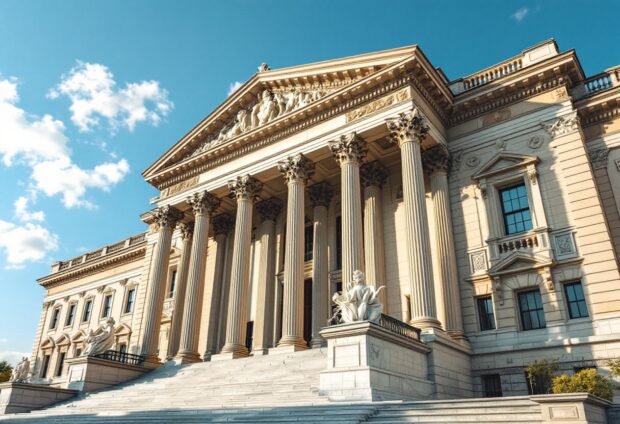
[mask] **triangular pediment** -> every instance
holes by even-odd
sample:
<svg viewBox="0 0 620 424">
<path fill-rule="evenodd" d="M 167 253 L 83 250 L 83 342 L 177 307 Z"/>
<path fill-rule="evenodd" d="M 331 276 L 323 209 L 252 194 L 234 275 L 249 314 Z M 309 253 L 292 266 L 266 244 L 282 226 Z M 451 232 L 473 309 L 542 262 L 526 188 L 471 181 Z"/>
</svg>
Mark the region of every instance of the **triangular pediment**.
<svg viewBox="0 0 620 424">
<path fill-rule="evenodd" d="M 121 323 L 114 331 L 114 333 L 116 336 L 125 335 L 131 334 L 131 328 L 127 325 L 123 323 Z"/>
<path fill-rule="evenodd" d="M 546 267 L 553 265 L 552 260 L 547 257 L 523 252 L 515 252 L 493 265 L 489 271 L 489 274 L 493 276 L 495 275 L 510 274 L 524 271 L 533 270 Z"/>
<path fill-rule="evenodd" d="M 84 332 L 84 331 L 81 330 L 79 331 L 71 337 L 71 341 L 74 342 L 76 342 L 81 341 L 85 339 L 86 335 Z"/>
<path fill-rule="evenodd" d="M 332 106 L 348 96 L 347 90 L 358 90 L 357 86 L 369 81 L 374 84 L 398 77 L 400 71 L 411 68 L 423 58 L 425 70 L 434 73 L 430 81 L 445 95 L 449 92 L 436 70 L 431 67 L 416 46 L 400 48 L 287 68 L 272 70 L 260 70 L 233 93 L 226 100 L 142 173 L 145 179 L 155 185 L 178 167 L 185 168 L 199 158 L 236 148 L 243 142 L 257 137 L 262 138 L 275 131 L 290 126 L 299 120 L 319 112 L 321 102 Z"/>
<path fill-rule="evenodd" d="M 481 167 L 472 177 L 475 181 L 483 178 L 487 178 L 493 175 L 511 170 L 516 168 L 529 166 L 528 165 L 537 163 L 539 160 L 537 156 L 525 155 L 507 152 L 500 152 L 484 164 Z"/>
</svg>

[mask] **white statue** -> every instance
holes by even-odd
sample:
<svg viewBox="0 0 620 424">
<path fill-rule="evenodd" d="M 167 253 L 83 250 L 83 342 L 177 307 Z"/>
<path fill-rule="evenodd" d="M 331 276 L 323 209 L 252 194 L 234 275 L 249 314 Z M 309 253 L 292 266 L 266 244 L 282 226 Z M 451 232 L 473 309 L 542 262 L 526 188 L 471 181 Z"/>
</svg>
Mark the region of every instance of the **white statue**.
<svg viewBox="0 0 620 424">
<path fill-rule="evenodd" d="M 28 375 L 30 371 L 30 363 L 28 357 L 23 357 L 22 359 L 13 370 L 9 382 L 28 382 Z"/>
<path fill-rule="evenodd" d="M 268 90 L 264 90 L 261 95 L 260 99 L 252 109 L 251 118 L 251 125 L 253 129 L 261 125 L 268 123 L 276 117 L 278 112 L 277 108 L 277 104 L 272 98 L 271 94 Z"/>
<path fill-rule="evenodd" d="M 340 313 L 341 317 L 341 322 L 348 323 L 359 321 L 368 321 L 378 323 L 380 319 L 383 307 L 377 296 L 384 286 L 377 288 L 365 285 L 365 276 L 362 271 L 356 270 L 353 274 L 353 282 L 348 284 L 346 294 L 335 293 L 332 299 L 338 306 L 338 310 L 334 316 Z"/>
<path fill-rule="evenodd" d="M 86 347 L 82 356 L 94 356 L 103 353 L 112 347 L 114 343 L 114 328 L 115 320 L 110 316 L 103 325 L 95 331 L 90 330 L 86 339 Z"/>
</svg>

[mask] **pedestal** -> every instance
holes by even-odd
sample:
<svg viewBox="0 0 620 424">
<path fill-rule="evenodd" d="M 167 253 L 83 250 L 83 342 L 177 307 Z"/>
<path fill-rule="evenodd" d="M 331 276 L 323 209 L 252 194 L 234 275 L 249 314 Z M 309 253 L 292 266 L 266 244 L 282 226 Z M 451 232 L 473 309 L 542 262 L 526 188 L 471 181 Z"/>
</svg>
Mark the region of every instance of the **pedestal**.
<svg viewBox="0 0 620 424">
<path fill-rule="evenodd" d="M 148 363 L 141 365 L 131 365 L 99 358 L 84 356 L 68 360 L 68 377 L 67 388 L 70 389 L 88 392 L 119 384 L 134 379 L 157 367 Z"/>
<path fill-rule="evenodd" d="M 2 383 L 0 386 L 0 415 L 5 414 L 20 413 L 27 412 L 38 409 L 66 400 L 77 395 L 78 391 L 51 387 L 50 386 L 27 383 Z"/>
</svg>

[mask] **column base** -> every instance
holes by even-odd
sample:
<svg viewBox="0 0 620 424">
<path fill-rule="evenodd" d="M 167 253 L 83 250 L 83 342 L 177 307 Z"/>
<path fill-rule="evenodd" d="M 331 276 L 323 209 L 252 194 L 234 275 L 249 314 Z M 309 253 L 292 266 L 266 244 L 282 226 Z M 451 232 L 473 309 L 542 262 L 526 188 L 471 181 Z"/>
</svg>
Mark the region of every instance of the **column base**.
<svg viewBox="0 0 620 424">
<path fill-rule="evenodd" d="M 268 348 L 254 348 L 253 350 L 252 348 L 251 355 L 254 356 L 263 356 L 268 354 L 269 350 Z"/>
<path fill-rule="evenodd" d="M 310 342 L 310 348 L 313 349 L 325 347 L 327 344 L 325 340 L 322 337 L 318 336 L 320 337 L 313 338 Z"/>
<path fill-rule="evenodd" d="M 439 330 L 443 331 L 441 323 L 437 319 L 433 317 L 415 317 L 409 321 L 409 324 L 413 326 L 421 329 L 425 329 L 430 328 Z"/>
<path fill-rule="evenodd" d="M 306 342 L 302 337 L 296 336 L 283 336 L 277 344 L 277 348 L 282 348 L 286 347 L 295 348 L 292 351 L 306 350 L 308 348 L 308 344 Z"/>
<path fill-rule="evenodd" d="M 145 358 L 143 362 L 143 366 L 145 366 L 155 368 L 160 366 L 164 364 L 163 363 L 157 355 L 144 355 Z"/>
<path fill-rule="evenodd" d="M 240 353 L 230 352 L 224 352 L 217 354 L 213 355 L 210 357 L 210 361 L 213 362 L 243 358 L 250 356 L 249 353 L 244 354 Z"/>
<path fill-rule="evenodd" d="M 212 355 L 211 359 L 212 361 L 222 359 L 233 359 L 245 357 L 249 356 L 249 352 L 245 345 L 237 344 L 225 344 L 220 353 L 216 355 Z"/>
<path fill-rule="evenodd" d="M 308 346 L 288 345 L 282 346 L 278 345 L 277 347 L 271 348 L 268 350 L 269 355 L 285 354 L 308 350 Z"/>
<path fill-rule="evenodd" d="M 454 339 L 459 341 L 463 340 L 467 340 L 467 338 L 463 330 L 447 330 L 447 333 Z"/>
<path fill-rule="evenodd" d="M 178 364 L 187 364 L 201 362 L 203 361 L 201 357 L 197 353 L 189 352 L 180 352 L 173 360 L 174 362 Z"/>
</svg>

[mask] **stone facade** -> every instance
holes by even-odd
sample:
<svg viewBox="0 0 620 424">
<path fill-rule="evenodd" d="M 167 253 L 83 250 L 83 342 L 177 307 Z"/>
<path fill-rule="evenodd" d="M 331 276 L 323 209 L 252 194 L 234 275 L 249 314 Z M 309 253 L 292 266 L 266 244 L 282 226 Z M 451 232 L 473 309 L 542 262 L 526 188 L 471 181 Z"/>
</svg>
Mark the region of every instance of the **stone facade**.
<svg viewBox="0 0 620 424">
<path fill-rule="evenodd" d="M 556 356 L 565 370 L 595 365 L 606 373 L 606 359 L 620 357 L 620 67 L 586 79 L 574 50 L 562 53 L 551 39 L 499 64 L 451 82 L 415 46 L 279 70 L 265 69 L 253 77 L 142 173 L 146 181 L 161 191 L 154 209 L 140 216 L 149 227 L 146 233 L 53 266 L 52 273 L 38 281 L 47 291 L 33 350 L 33 380 L 60 386 L 67 383 L 67 369 L 59 364 L 78 355 L 88 330 L 97 328 L 106 314 L 117 320 L 116 349 L 142 355 L 152 364 L 172 358 L 181 362 L 258 355 L 326 346 L 319 332 L 331 316 L 331 294 L 346 289 L 354 269 L 365 270 L 373 284 L 386 286 L 382 293 L 386 314 L 420 328 L 433 371 L 421 380 L 437 382 L 448 376 L 459 384 L 433 392 L 436 397 L 450 398 L 488 395 L 483 380 L 498 377 L 503 395 L 527 395 L 523 366 L 537 359 Z"/>
</svg>

